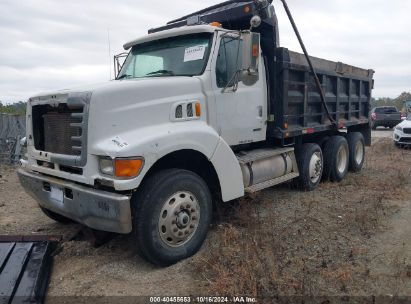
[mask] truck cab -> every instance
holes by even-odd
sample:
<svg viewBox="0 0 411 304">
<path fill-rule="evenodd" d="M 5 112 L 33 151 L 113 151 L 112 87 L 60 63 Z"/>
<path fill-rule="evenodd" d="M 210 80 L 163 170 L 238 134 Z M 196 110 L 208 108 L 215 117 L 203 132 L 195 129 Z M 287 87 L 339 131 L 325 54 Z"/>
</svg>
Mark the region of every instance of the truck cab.
<svg viewBox="0 0 411 304">
<path fill-rule="evenodd" d="M 145 259 L 158 265 L 169 265 L 194 254 L 201 247 L 212 219 L 213 203 L 232 201 L 253 192 L 296 179 L 303 190 L 315 190 L 323 176 L 336 182 L 341 181 L 349 170 L 357 172 L 362 168 L 366 145 L 369 141 L 369 105 L 371 94 L 372 72 L 364 70 L 344 70 L 340 64 L 317 59 L 316 65 L 323 69 L 322 75 L 330 106 L 335 105 L 334 115 L 338 126 L 327 120 L 317 95 L 311 93 L 312 81 L 309 70 L 297 55 L 277 47 L 276 21 L 273 6 L 241 1 L 234 6 L 247 21 L 247 29 L 227 28 L 217 19 L 205 24 L 199 16 L 213 17 L 216 7 L 173 22 L 125 45 L 128 54 L 115 81 L 37 95 L 29 99 L 27 110 L 27 137 L 28 159 L 22 161 L 22 167 L 18 172 L 22 186 L 35 198 L 46 215 L 59 222 L 75 221 L 97 230 L 132 235 L 131 240 Z M 233 0 L 218 7 L 218 13 L 233 9 Z M 259 32 L 252 28 L 269 27 Z M 252 19 L 259 12 L 261 20 Z M 347 105 L 344 94 L 338 90 L 348 93 Z"/>
</svg>

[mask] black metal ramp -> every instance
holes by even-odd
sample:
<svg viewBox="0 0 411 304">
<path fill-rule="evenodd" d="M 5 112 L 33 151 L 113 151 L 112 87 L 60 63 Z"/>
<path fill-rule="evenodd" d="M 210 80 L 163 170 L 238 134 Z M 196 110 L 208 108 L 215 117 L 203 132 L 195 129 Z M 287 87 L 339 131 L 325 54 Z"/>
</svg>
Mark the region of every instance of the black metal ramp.
<svg viewBox="0 0 411 304">
<path fill-rule="evenodd" d="M 57 243 L 53 241 L 21 241 L 21 240 L 13 242 L 5 241 L 5 238 L 0 236 L 0 304 L 43 303 L 49 281 L 51 271 L 52 259 L 51 254 Z M 7 237 L 8 241 L 11 238 Z"/>
</svg>

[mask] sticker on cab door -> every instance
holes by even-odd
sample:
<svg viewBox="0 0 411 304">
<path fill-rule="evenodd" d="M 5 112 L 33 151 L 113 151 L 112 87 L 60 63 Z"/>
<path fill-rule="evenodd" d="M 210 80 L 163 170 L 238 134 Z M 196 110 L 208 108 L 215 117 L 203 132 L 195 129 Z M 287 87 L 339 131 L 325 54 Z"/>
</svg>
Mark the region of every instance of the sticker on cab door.
<svg viewBox="0 0 411 304">
<path fill-rule="evenodd" d="M 191 47 L 185 49 L 184 60 L 184 62 L 188 62 L 193 61 L 200 60 L 204 59 L 205 52 L 206 50 L 206 46 L 202 45 L 200 45 Z"/>
</svg>

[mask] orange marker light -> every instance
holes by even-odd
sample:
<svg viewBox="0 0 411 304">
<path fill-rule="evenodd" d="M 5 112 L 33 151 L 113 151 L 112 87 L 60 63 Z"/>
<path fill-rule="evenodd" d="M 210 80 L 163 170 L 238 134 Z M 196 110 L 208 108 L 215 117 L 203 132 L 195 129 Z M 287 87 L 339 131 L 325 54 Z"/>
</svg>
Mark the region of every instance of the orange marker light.
<svg viewBox="0 0 411 304">
<path fill-rule="evenodd" d="M 200 103 L 196 103 L 195 106 L 195 108 L 196 116 L 199 117 L 201 116 L 201 105 Z"/>
<path fill-rule="evenodd" d="M 136 177 L 140 173 L 144 163 L 143 159 L 116 159 L 115 162 L 115 175 L 116 177 L 125 178 L 131 178 Z"/>
<path fill-rule="evenodd" d="M 251 10 L 250 6 L 246 6 L 244 9 L 245 14 L 246 13 L 249 13 Z"/>
<path fill-rule="evenodd" d="M 259 49 L 258 45 L 257 44 L 253 44 L 252 49 L 252 56 L 254 57 L 258 57 Z"/>
<path fill-rule="evenodd" d="M 222 24 L 218 22 L 213 22 L 209 24 L 212 26 L 218 27 L 222 27 Z"/>
<path fill-rule="evenodd" d="M 288 123 L 284 123 L 284 129 L 288 129 L 289 127 Z"/>
</svg>

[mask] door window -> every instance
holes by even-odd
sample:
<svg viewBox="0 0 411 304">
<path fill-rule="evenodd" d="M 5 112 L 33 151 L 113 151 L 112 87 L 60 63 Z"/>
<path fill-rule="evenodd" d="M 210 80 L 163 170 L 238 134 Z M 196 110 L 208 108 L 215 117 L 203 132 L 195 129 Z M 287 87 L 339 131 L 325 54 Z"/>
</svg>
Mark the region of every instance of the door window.
<svg viewBox="0 0 411 304">
<path fill-rule="evenodd" d="M 240 39 L 231 37 L 225 37 L 221 39 L 221 41 L 217 60 L 216 67 L 216 74 L 217 86 L 220 88 L 229 87 L 234 85 L 236 81 L 237 74 L 240 69 L 240 64 L 242 57 L 242 42 Z"/>
</svg>

